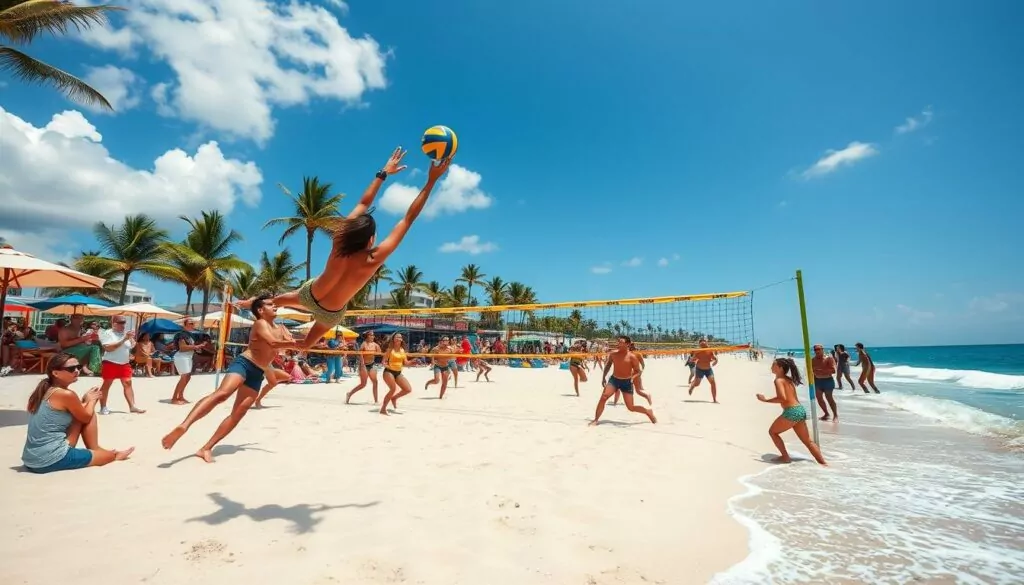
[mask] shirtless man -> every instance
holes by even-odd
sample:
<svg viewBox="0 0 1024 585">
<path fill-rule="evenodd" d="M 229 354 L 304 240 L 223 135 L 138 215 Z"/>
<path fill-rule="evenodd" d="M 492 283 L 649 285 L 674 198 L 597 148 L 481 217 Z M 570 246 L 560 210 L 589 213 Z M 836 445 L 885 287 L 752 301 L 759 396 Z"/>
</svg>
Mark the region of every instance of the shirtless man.
<svg viewBox="0 0 1024 585">
<path fill-rule="evenodd" d="M 691 395 L 696 387 L 700 385 L 702 379 L 706 377 L 710 385 L 713 403 L 717 403 L 717 385 L 714 377 L 713 366 L 717 365 L 718 361 L 717 356 L 714 351 L 708 347 L 708 343 L 706 339 L 701 339 L 699 343 L 700 349 L 695 350 L 690 356 L 695 365 L 694 370 L 694 377 L 689 388 L 689 395 Z"/>
<path fill-rule="evenodd" d="M 835 389 L 835 380 L 833 376 L 836 372 L 836 365 L 832 357 L 824 354 L 823 346 L 819 344 L 813 347 L 813 353 L 811 364 L 814 377 L 816 400 L 823 413 L 819 420 L 826 421 L 833 420 L 838 421 L 838 416 L 833 392 Z M 832 414 L 830 417 L 828 406 L 831 406 Z"/>
<path fill-rule="evenodd" d="M 206 416 L 218 405 L 224 402 L 237 392 L 231 412 L 218 427 L 209 441 L 197 451 L 196 455 L 209 463 L 213 462 L 212 449 L 238 425 L 256 399 L 266 371 L 272 372 L 271 363 L 280 349 L 295 349 L 296 343 L 286 329 L 273 325 L 277 310 L 269 296 L 255 297 L 251 305 L 253 314 L 258 318 L 251 330 L 249 344 L 245 351 L 231 362 L 225 371 L 225 375 L 218 389 L 198 401 L 181 425 L 176 427 L 162 439 L 162 447 L 170 450 L 195 422 Z"/>
<path fill-rule="evenodd" d="M 634 380 L 640 376 L 643 370 L 636 355 L 629 350 L 630 338 L 626 336 L 619 336 L 617 342 L 617 348 L 608 354 L 604 369 L 602 383 L 604 388 L 596 409 L 595 416 L 589 425 L 597 425 L 608 399 L 617 392 L 621 392 L 627 409 L 632 412 L 644 413 L 652 423 L 658 423 L 652 409 L 638 406 L 634 404 L 633 389 Z M 608 377 L 609 369 L 612 375 Z"/>
<path fill-rule="evenodd" d="M 357 356 L 359 365 L 360 383 L 346 394 L 346 398 L 345 403 L 348 404 L 354 394 L 365 387 L 369 380 L 371 383 L 374 404 L 378 404 L 378 364 L 382 362 L 382 354 L 380 346 L 375 340 L 375 333 L 372 331 L 367 331 L 364 335 L 364 341 L 360 344 L 359 349 L 362 352 L 368 352 Z"/>
<path fill-rule="evenodd" d="M 369 280 L 386 260 L 397 248 L 424 207 L 433 188 L 451 164 L 451 157 L 431 165 L 426 183 L 401 220 L 397 223 L 388 237 L 376 247 L 376 222 L 368 210 L 387 177 L 406 169 L 400 162 L 407 152 L 399 146 L 377 174 L 360 200 L 346 218 L 338 218 L 333 228 L 333 246 L 321 275 L 306 282 L 298 289 L 273 297 L 273 305 L 299 308 L 313 313 L 315 323 L 301 344 L 301 349 L 309 349 L 319 341 L 325 333 L 341 323 L 348 302 Z M 238 308 L 251 308 L 252 299 L 238 303 Z"/>
<path fill-rule="evenodd" d="M 857 342 L 855 346 L 858 356 L 858 360 L 853 366 L 861 366 L 861 373 L 858 380 L 860 386 L 864 393 L 869 393 L 865 381 L 869 384 L 875 393 L 880 393 L 874 382 L 875 370 L 875 366 L 872 359 L 861 342 Z"/>
</svg>

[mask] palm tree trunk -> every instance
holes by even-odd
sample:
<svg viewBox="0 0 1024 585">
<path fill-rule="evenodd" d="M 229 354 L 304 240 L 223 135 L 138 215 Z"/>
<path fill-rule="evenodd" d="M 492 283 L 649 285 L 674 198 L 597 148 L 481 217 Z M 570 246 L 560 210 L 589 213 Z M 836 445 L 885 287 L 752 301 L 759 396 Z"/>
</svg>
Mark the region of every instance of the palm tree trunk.
<svg viewBox="0 0 1024 585">
<path fill-rule="evenodd" d="M 373 308 L 378 308 L 378 302 L 379 278 L 376 278 L 374 284 L 374 297 L 372 302 Z"/>
<path fill-rule="evenodd" d="M 314 237 L 314 231 L 307 228 L 306 264 L 306 281 L 311 280 L 311 249 Z"/>
<path fill-rule="evenodd" d="M 207 314 L 209 305 L 210 287 L 204 287 L 203 289 L 202 306 L 202 310 L 200 322 L 200 329 L 205 331 L 205 318 Z"/>
<path fill-rule="evenodd" d="M 468 291 L 467 306 L 473 306 L 473 302 L 472 291 L 473 282 L 471 280 L 468 284 Z"/>
<path fill-rule="evenodd" d="M 132 271 L 128 270 L 123 272 L 123 281 L 122 283 L 119 301 L 119 305 L 124 305 L 130 275 Z"/>
<path fill-rule="evenodd" d="M 192 295 L 194 291 L 194 288 L 190 286 L 186 286 L 186 299 L 185 310 L 186 314 L 191 315 L 192 311 Z"/>
</svg>

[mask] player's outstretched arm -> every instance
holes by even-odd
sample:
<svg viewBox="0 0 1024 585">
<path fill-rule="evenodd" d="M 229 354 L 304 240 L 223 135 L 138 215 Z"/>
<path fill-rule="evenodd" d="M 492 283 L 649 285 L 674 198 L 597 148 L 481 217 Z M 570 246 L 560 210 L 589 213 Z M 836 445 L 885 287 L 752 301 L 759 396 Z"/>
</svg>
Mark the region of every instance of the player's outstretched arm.
<svg viewBox="0 0 1024 585">
<path fill-rule="evenodd" d="M 375 176 L 362 196 L 357 204 L 347 216 L 350 219 L 354 218 L 366 213 L 367 209 L 372 205 L 381 187 L 388 176 L 396 174 L 408 168 L 400 163 L 407 152 L 400 145 L 393 152 L 385 165 Z"/>
<path fill-rule="evenodd" d="M 395 226 L 389 235 L 374 251 L 373 260 L 378 263 L 383 263 L 388 256 L 396 249 L 425 205 L 430 194 L 436 183 L 447 170 L 453 160 L 449 158 L 438 163 L 431 165 L 425 185 L 409 207 L 406 214 Z"/>
</svg>

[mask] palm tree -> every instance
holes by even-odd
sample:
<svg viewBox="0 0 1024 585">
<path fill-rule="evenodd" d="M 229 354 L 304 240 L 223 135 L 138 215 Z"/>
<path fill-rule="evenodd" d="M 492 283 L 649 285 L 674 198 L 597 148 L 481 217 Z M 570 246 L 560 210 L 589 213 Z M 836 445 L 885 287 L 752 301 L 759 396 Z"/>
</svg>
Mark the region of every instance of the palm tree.
<svg viewBox="0 0 1024 585">
<path fill-rule="evenodd" d="M 100 222 L 94 226 L 94 233 L 105 256 L 95 255 L 80 258 L 84 267 L 103 273 L 120 273 L 122 280 L 118 303 L 123 305 L 130 277 L 135 272 L 147 273 L 160 278 L 174 278 L 174 271 L 164 262 L 167 257 L 166 244 L 167 232 L 157 227 L 155 221 L 146 215 L 139 214 L 126 217 L 123 224 L 116 227 Z"/>
<path fill-rule="evenodd" d="M 367 308 L 369 304 L 369 298 L 372 288 L 369 282 L 361 288 L 357 292 L 348 303 L 349 308 Z"/>
<path fill-rule="evenodd" d="M 223 281 L 227 271 L 244 269 L 248 264 L 230 252 L 230 247 L 242 239 L 241 234 L 228 228 L 225 217 L 218 211 L 201 211 L 201 218 L 190 218 L 184 215 L 179 218 L 189 224 L 190 229 L 183 243 L 166 244 L 166 247 L 174 261 L 199 275 L 195 282 L 203 294 L 200 327 L 203 327 L 209 306 L 211 289 Z"/>
<path fill-rule="evenodd" d="M 106 23 L 106 13 L 124 9 L 106 5 L 96 6 L 76 6 L 68 1 L 10 0 L 0 0 L 0 40 L 15 45 L 26 46 L 42 33 L 66 34 L 73 28 L 79 31 Z M 113 110 L 111 104 L 101 93 L 73 75 L 31 57 L 18 49 L 0 44 L 0 69 L 27 83 L 47 84 L 54 87 L 74 101 Z"/>
<path fill-rule="evenodd" d="M 260 273 L 258 278 L 259 288 L 262 293 L 276 295 L 288 290 L 295 288 L 298 272 L 302 270 L 304 264 L 293 264 L 292 255 L 289 249 L 285 248 L 271 259 L 264 250 L 260 262 Z"/>
<path fill-rule="evenodd" d="M 306 230 L 306 259 L 305 268 L 306 280 L 311 279 L 311 249 L 315 234 L 319 232 L 330 234 L 331 229 L 338 217 L 340 203 L 345 196 L 341 194 L 329 195 L 332 185 L 328 183 L 320 183 L 318 177 L 303 177 L 303 188 L 301 194 L 293 195 L 285 186 L 278 184 L 279 188 L 291 199 L 295 209 L 294 216 L 271 219 L 264 225 L 264 229 L 271 226 L 280 225 L 287 226 L 279 241 L 279 245 L 283 245 L 284 241 L 301 229 Z"/>
<path fill-rule="evenodd" d="M 459 307 L 468 306 L 468 291 L 466 286 L 461 284 L 457 284 L 449 290 L 444 291 L 441 300 L 442 306 L 451 307 Z"/>
<path fill-rule="evenodd" d="M 536 303 L 536 297 L 532 288 L 518 281 L 509 283 L 507 290 L 508 298 L 511 305 L 527 305 Z M 532 311 L 521 310 L 520 322 L 521 324 L 526 321 L 528 314 L 532 316 Z"/>
<path fill-rule="evenodd" d="M 489 297 L 489 303 L 492 305 L 503 305 L 508 303 L 507 289 L 508 285 L 499 277 L 494 277 L 489 281 L 488 281 L 483 285 Z"/>
<path fill-rule="evenodd" d="M 369 282 L 372 286 L 373 290 L 373 295 L 375 302 L 379 301 L 379 295 L 378 290 L 380 282 L 382 281 L 390 283 L 392 274 L 391 270 L 387 268 L 385 264 L 381 264 L 377 270 L 371 278 Z"/>
<path fill-rule="evenodd" d="M 121 288 L 121 281 L 116 270 L 105 269 L 96 265 L 89 258 L 99 256 L 99 251 L 83 251 L 68 265 L 62 262 L 59 264 L 91 276 L 105 279 L 103 286 L 99 289 L 82 293 L 82 289 L 72 288 L 65 288 L 45 289 L 46 297 L 53 298 L 75 294 L 82 294 L 112 302 L 117 299 Z"/>
<path fill-rule="evenodd" d="M 399 271 L 397 275 L 391 282 L 397 287 L 393 290 L 402 290 L 410 300 L 414 291 L 420 290 L 423 284 L 423 273 L 414 265 L 408 265 Z"/>
<path fill-rule="evenodd" d="M 237 298 L 245 299 L 257 296 L 261 293 L 259 275 L 251 265 L 247 263 L 241 269 L 237 269 L 229 273 L 226 280 L 232 291 L 232 295 Z"/>
<path fill-rule="evenodd" d="M 169 257 L 167 261 L 167 267 L 173 271 L 173 275 L 167 275 L 165 280 L 179 284 L 185 288 L 186 296 L 185 312 L 192 314 L 192 295 L 197 288 L 202 289 L 203 273 L 201 263 L 194 262 L 191 254 L 177 254 L 173 246 L 167 244 L 166 248 Z M 182 242 L 182 246 L 187 246 L 187 242 Z"/>
<path fill-rule="evenodd" d="M 468 264 L 461 269 L 461 276 L 455 280 L 458 282 L 464 282 L 468 287 L 468 295 L 471 300 L 472 298 L 472 289 L 475 284 L 483 284 L 486 274 L 484 274 L 476 264 Z"/>
<path fill-rule="evenodd" d="M 431 281 L 431 282 L 421 285 L 419 290 L 431 300 L 431 308 L 436 307 L 439 300 L 445 295 L 445 291 L 438 281 Z"/>
<path fill-rule="evenodd" d="M 392 302 L 388 304 L 388 308 L 399 308 L 397 309 L 414 308 L 414 303 L 412 297 L 404 288 L 397 288 L 391 291 Z"/>
</svg>

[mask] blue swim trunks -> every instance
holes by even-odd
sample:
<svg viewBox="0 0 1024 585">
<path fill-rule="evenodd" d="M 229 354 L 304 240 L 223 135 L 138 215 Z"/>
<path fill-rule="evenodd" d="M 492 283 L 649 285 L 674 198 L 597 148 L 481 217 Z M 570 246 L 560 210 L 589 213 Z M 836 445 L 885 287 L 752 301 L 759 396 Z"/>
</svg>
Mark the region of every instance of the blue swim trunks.
<svg viewBox="0 0 1024 585">
<path fill-rule="evenodd" d="M 614 376 L 610 376 L 608 383 L 617 391 L 628 394 L 633 394 L 633 384 L 632 379 L 620 379 Z"/>
<path fill-rule="evenodd" d="M 709 367 L 710 368 L 704 369 L 699 367 L 695 367 L 695 375 L 697 380 L 700 380 L 706 377 L 710 378 L 714 376 L 713 369 Z"/>
<path fill-rule="evenodd" d="M 226 374 L 236 374 L 243 378 L 243 386 L 255 392 L 259 392 L 264 380 L 264 370 L 258 366 L 244 356 L 237 356 L 231 363 L 225 371 Z"/>
<path fill-rule="evenodd" d="M 43 474 L 58 471 L 79 469 L 89 466 L 92 460 L 92 455 L 91 450 L 71 447 L 61 460 L 42 468 L 36 468 L 26 467 L 31 473 Z"/>
<path fill-rule="evenodd" d="M 826 393 L 834 391 L 836 386 L 835 379 L 831 377 L 821 378 L 815 377 L 814 381 L 815 389 Z"/>
</svg>

